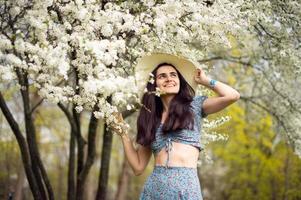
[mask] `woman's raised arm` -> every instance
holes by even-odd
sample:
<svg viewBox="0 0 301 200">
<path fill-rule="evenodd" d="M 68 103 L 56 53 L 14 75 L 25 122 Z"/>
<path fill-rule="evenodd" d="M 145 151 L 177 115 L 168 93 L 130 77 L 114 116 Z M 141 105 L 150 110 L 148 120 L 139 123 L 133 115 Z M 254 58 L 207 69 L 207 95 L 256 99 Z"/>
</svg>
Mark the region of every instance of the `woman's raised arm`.
<svg viewBox="0 0 301 200">
<path fill-rule="evenodd" d="M 233 88 L 221 82 L 217 81 L 214 83 L 213 81 L 214 86 L 210 85 L 210 81 L 213 79 L 208 78 L 205 74 L 203 70 L 199 69 L 197 69 L 195 77 L 195 81 L 198 83 L 203 85 L 211 89 L 220 96 L 216 97 L 212 97 L 205 100 L 204 101 L 202 107 L 203 112 L 208 115 L 209 114 L 215 113 L 225 108 L 231 104 L 237 101 L 240 97 L 240 95 L 238 91 L 237 91 Z"/>
</svg>

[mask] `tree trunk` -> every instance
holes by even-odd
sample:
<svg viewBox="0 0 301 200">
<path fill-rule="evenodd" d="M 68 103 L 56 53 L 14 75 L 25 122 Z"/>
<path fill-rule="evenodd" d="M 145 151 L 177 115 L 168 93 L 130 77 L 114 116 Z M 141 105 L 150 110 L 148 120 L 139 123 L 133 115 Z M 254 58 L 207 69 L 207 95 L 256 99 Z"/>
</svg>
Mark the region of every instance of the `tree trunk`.
<svg viewBox="0 0 301 200">
<path fill-rule="evenodd" d="M 106 198 L 108 181 L 109 171 L 110 158 L 111 154 L 112 144 L 113 135 L 111 132 L 107 131 L 107 126 L 105 123 L 104 127 L 103 144 L 102 148 L 101 161 L 101 166 L 99 176 L 97 193 L 96 198 L 98 200 L 105 200 Z M 134 113 L 135 110 L 134 109 L 132 110 L 123 112 L 122 115 L 124 119 Z M 110 104 L 111 99 L 109 97 L 108 101 Z"/>
<path fill-rule="evenodd" d="M 6 104 L 1 92 L 0 93 L 0 106 L 2 111 L 12 130 L 16 138 L 21 152 L 21 156 L 23 164 L 28 181 L 31 191 L 35 200 L 43 200 L 42 197 L 41 193 L 39 189 L 37 181 L 32 169 L 31 165 L 31 159 L 28 147 L 26 141 L 21 132 L 18 124 L 12 115 L 9 109 Z"/>
<path fill-rule="evenodd" d="M 97 130 L 98 123 L 98 119 L 94 116 L 93 112 L 95 109 L 91 112 L 89 127 L 88 130 L 88 148 L 86 161 L 85 161 L 81 171 L 77 178 L 78 182 L 77 183 L 77 194 L 76 199 L 79 200 L 83 199 L 84 191 L 85 187 L 85 183 L 90 170 L 93 164 L 96 152 L 96 148 L 95 141 Z"/>
<path fill-rule="evenodd" d="M 76 138 L 78 150 L 77 165 L 77 175 L 79 175 L 83 168 L 84 164 L 84 151 L 85 143 L 86 143 L 83 137 L 82 136 L 81 132 L 80 117 L 80 113 L 77 113 L 75 110 L 75 108 L 72 109 L 73 115 L 73 117 L 75 121 L 76 129 L 77 130 L 76 133 L 77 133 Z"/>
<path fill-rule="evenodd" d="M 130 166 L 125 157 L 124 159 L 122 169 L 122 170 L 119 177 L 117 192 L 115 198 L 115 200 L 126 200 L 127 191 L 128 187 L 128 184 L 130 176 Z"/>
<path fill-rule="evenodd" d="M 75 121 L 73 117 L 66 107 L 61 103 L 58 103 L 59 108 L 61 109 L 67 118 L 70 125 L 70 130 L 71 128 L 70 134 L 69 151 L 68 170 L 68 179 L 67 188 L 68 186 L 67 193 L 67 199 L 70 200 L 74 200 L 76 196 L 76 185 L 75 180 L 76 176 L 75 171 L 75 156 L 76 142 L 76 138 L 78 134 L 77 131 L 77 127 Z"/>
<path fill-rule="evenodd" d="M 75 139 L 75 134 L 73 129 L 72 128 L 70 135 L 69 153 L 68 173 L 68 184 L 67 199 L 70 200 L 74 200 L 75 198 L 76 191 L 75 190 L 76 186 L 75 188 L 75 150 L 76 146 Z"/>
<path fill-rule="evenodd" d="M 101 161 L 101 165 L 99 179 L 97 192 L 96 199 L 99 200 L 104 200 L 106 199 L 106 195 L 108 182 L 109 168 L 111 152 L 113 135 L 112 133 L 106 130 L 107 129 L 107 125 L 105 123 L 104 127 L 103 144 L 102 148 Z"/>
<path fill-rule="evenodd" d="M 41 159 L 37 144 L 35 127 L 33 121 L 29 95 L 29 86 L 27 76 L 27 72 L 23 71 L 21 71 L 17 69 L 16 72 L 19 80 L 19 84 L 23 87 L 20 90 L 22 96 L 24 112 L 25 126 L 27 143 L 29 148 L 29 152 L 31 156 L 32 165 L 31 166 L 37 181 L 39 189 L 43 198 L 43 199 L 48 200 L 46 199 L 54 200 L 53 191 L 45 169 Z"/>
</svg>

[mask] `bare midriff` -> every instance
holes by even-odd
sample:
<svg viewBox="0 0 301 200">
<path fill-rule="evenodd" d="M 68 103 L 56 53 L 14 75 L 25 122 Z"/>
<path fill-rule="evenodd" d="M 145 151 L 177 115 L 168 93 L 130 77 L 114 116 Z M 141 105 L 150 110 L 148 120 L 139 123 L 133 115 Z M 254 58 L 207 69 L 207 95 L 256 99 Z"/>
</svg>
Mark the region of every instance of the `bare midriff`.
<svg viewBox="0 0 301 200">
<path fill-rule="evenodd" d="M 169 166 L 182 167 L 196 168 L 199 155 L 199 149 L 191 145 L 176 142 L 172 142 L 172 149 L 170 153 L 169 164 Z M 166 151 L 165 148 L 162 148 L 159 153 L 156 154 L 155 159 L 155 165 L 158 166 L 165 166 L 166 161 L 168 156 Z"/>
</svg>

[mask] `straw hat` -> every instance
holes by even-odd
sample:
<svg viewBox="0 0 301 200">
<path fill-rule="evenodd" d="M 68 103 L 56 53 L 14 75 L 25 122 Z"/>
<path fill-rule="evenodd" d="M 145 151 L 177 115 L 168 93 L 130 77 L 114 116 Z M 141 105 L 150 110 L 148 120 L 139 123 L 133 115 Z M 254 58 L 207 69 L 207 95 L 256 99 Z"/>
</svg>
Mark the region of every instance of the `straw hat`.
<svg viewBox="0 0 301 200">
<path fill-rule="evenodd" d="M 194 63 L 183 57 L 181 57 L 169 54 L 163 53 L 153 53 L 150 55 L 146 55 L 139 59 L 135 69 L 135 73 L 136 79 L 138 83 L 139 91 L 143 91 L 146 86 L 147 82 L 150 78 L 150 74 L 159 64 L 164 63 L 169 63 L 175 66 L 176 68 L 181 74 L 185 79 L 190 86 L 195 90 L 197 86 L 197 84 L 194 79 L 195 73 L 195 71 L 198 65 Z"/>
</svg>

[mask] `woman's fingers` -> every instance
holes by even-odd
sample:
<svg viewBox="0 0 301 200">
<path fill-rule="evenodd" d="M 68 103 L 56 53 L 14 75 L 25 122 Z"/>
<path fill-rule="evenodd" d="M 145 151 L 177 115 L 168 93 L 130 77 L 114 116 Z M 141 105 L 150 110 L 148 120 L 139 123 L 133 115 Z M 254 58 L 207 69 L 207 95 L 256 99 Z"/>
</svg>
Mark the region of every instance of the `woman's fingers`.
<svg viewBox="0 0 301 200">
<path fill-rule="evenodd" d="M 119 135 L 122 135 L 126 133 L 126 129 L 125 131 L 126 125 L 124 121 L 121 113 L 117 112 L 113 113 L 112 114 L 116 120 L 115 122 L 115 120 L 111 123 L 109 125 L 110 129 L 112 130 Z"/>
<path fill-rule="evenodd" d="M 202 75 L 203 71 L 201 69 L 197 68 L 196 71 L 196 76 L 199 77 Z"/>
<path fill-rule="evenodd" d="M 202 73 L 202 71 L 200 69 L 196 69 L 195 78 L 197 82 L 201 77 Z"/>
</svg>

